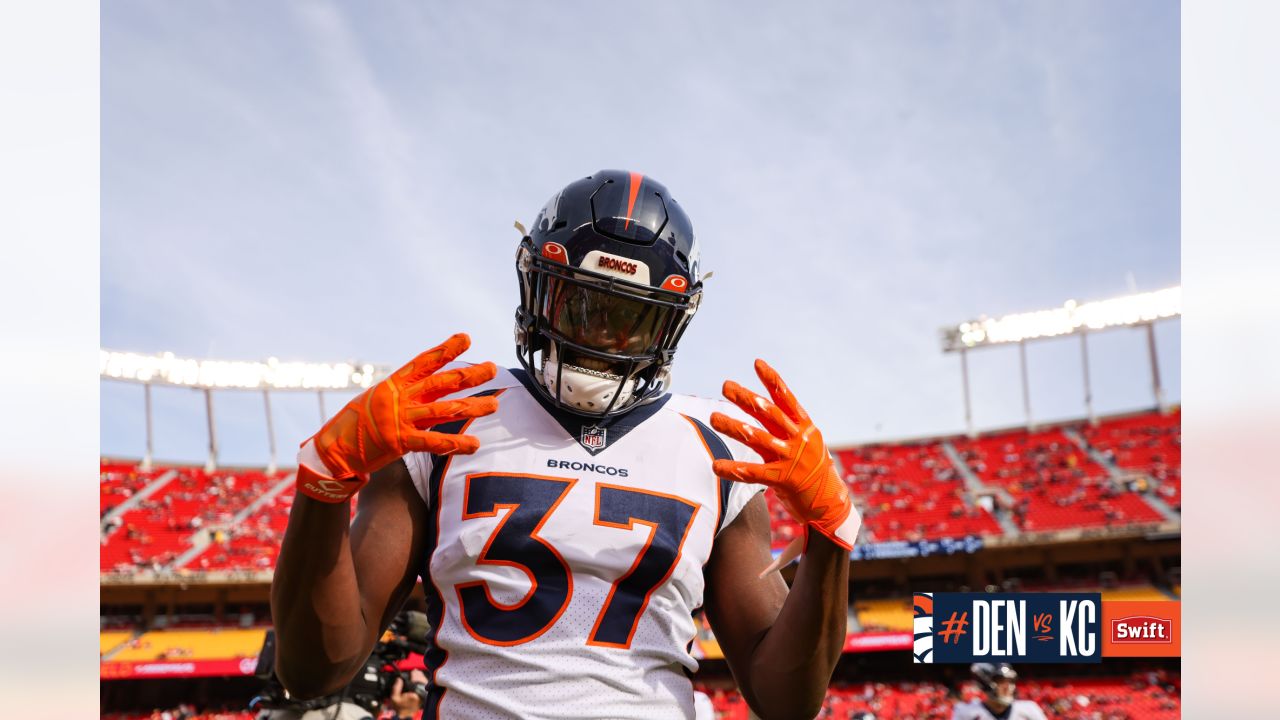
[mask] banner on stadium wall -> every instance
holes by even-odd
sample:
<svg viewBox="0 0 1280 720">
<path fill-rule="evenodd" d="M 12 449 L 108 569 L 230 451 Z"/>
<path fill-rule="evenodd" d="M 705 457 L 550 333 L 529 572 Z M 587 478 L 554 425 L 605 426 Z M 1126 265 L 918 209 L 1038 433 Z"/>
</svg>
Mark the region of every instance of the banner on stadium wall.
<svg viewBox="0 0 1280 720">
<path fill-rule="evenodd" d="M 895 559 L 925 557 L 937 555 L 970 554 L 980 551 L 985 545 L 980 537 L 971 535 L 960 538 L 944 538 L 936 540 L 896 541 L 855 545 L 851 553 L 851 560 Z"/>
<path fill-rule="evenodd" d="M 914 630 L 913 653 L 915 663 L 966 663 L 989 661 L 1032 663 L 1097 663 L 1108 657 L 1179 657 L 1181 616 L 1179 601 L 1104 601 L 1098 592 L 948 593 L 915 592 L 913 619 Z"/>
<path fill-rule="evenodd" d="M 200 660 L 154 660 L 117 662 L 109 661 L 101 663 L 100 678 L 104 680 L 113 679 L 178 678 L 224 676 L 248 676 L 254 673 L 257 663 L 257 658 L 240 658 L 234 659 Z"/>
<path fill-rule="evenodd" d="M 852 633 L 847 636 L 843 652 L 870 652 L 900 650 L 908 650 L 912 648 L 913 638 L 912 634 L 908 632 L 901 632 L 885 631 L 883 632 L 872 632 Z"/>
<path fill-rule="evenodd" d="M 111 679 L 179 678 L 226 676 L 247 676 L 255 673 L 257 658 L 241 658 L 237 659 L 198 660 L 157 660 L 101 663 L 100 678 L 104 680 Z M 412 652 L 408 657 L 398 662 L 397 667 L 402 670 L 420 669 L 424 668 L 423 656 Z"/>
</svg>

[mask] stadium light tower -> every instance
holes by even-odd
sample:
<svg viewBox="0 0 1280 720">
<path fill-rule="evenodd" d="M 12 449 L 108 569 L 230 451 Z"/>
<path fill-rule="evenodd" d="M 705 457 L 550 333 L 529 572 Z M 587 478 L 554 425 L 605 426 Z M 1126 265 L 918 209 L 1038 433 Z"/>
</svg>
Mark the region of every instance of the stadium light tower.
<svg viewBox="0 0 1280 720">
<path fill-rule="evenodd" d="M 164 385 L 202 390 L 205 401 L 209 452 L 205 467 L 211 471 L 217 467 L 218 450 L 213 395 L 216 390 L 259 390 L 263 393 L 270 457 L 269 470 L 274 471 L 277 459 L 270 392 L 317 392 L 323 422 L 325 418 L 324 392 L 363 389 L 386 377 L 392 368 L 357 362 L 331 363 L 283 362 L 271 357 L 264 362 L 254 362 L 180 358 L 170 352 L 148 355 L 102 349 L 100 353 L 100 379 L 138 383 L 144 386 L 146 449 L 143 465 L 149 467 L 154 458 L 151 385 Z"/>
<path fill-rule="evenodd" d="M 1089 364 L 1087 338 L 1090 333 L 1113 328 L 1144 326 L 1146 333 L 1155 407 L 1163 411 L 1165 407 L 1164 392 L 1161 382 L 1155 342 L 1154 326 L 1157 321 L 1181 317 L 1181 287 L 1177 286 L 1156 291 L 1082 304 L 1070 299 L 1059 308 L 1007 315 L 999 318 L 982 317 L 940 330 L 943 351 L 960 353 L 966 428 L 971 437 L 974 433 L 968 372 L 968 354 L 971 350 L 1014 343 L 1018 344 L 1024 409 L 1028 430 L 1033 428 L 1025 344 L 1033 341 L 1074 334 L 1081 336 L 1084 395 L 1090 423 L 1095 421 Z"/>
</svg>

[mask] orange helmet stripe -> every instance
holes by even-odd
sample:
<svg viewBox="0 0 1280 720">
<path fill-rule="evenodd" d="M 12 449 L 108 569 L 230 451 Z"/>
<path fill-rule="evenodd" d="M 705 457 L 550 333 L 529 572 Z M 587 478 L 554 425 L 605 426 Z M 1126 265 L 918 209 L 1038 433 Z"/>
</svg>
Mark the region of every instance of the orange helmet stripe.
<svg viewBox="0 0 1280 720">
<path fill-rule="evenodd" d="M 630 220 L 641 185 L 643 181 L 643 176 L 641 173 L 631 172 L 629 179 L 629 195 L 628 204 L 624 229 L 629 227 Z"/>
</svg>

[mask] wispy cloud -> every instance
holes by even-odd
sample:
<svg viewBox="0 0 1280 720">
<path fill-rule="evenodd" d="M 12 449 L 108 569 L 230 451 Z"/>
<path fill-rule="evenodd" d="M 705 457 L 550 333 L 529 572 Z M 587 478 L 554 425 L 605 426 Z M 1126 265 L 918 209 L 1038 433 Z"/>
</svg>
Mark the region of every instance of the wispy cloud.
<svg viewBox="0 0 1280 720">
<path fill-rule="evenodd" d="M 819 3 L 781 9 L 766 2 L 720 7 L 661 2 L 636 8 L 574 3 L 549 6 L 389 3 L 358 13 L 333 2 L 302 2 L 259 8 L 210 4 L 107 6 L 103 13 L 103 337 L 111 345 L 251 357 L 365 358 L 394 363 L 459 328 L 473 332 L 473 355 L 510 363 L 515 219 L 528 221 L 550 194 L 574 177 L 605 167 L 633 167 L 665 181 L 693 217 L 714 279 L 677 362 L 677 389 L 710 395 L 725 377 L 745 378 L 757 354 L 778 363 L 834 439 L 851 440 L 957 430 L 962 424 L 957 361 L 939 352 L 936 328 L 983 312 L 995 314 L 1124 292 L 1124 272 L 1136 269 L 1145 288 L 1178 282 L 1178 9 L 1165 3 Z M 1077 355 L 1069 351 L 1036 356 L 1035 377 L 1071 379 L 1037 388 L 1039 407 L 1080 412 Z M 985 424 L 1017 423 L 1022 407 L 1016 391 L 983 393 L 976 401 Z M 1120 367 L 1130 389 L 1144 387 L 1143 367 L 1121 343 L 1098 351 L 1098 372 Z"/>
</svg>

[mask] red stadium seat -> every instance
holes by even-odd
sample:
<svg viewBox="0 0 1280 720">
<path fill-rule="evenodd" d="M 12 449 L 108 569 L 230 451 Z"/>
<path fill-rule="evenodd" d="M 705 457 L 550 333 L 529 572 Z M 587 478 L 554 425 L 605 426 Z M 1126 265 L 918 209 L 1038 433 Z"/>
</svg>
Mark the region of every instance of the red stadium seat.
<svg viewBox="0 0 1280 720">
<path fill-rule="evenodd" d="M 1006 491 L 1014 504 L 1009 510 L 1017 527 L 1029 532 L 1119 526 L 1164 520 L 1142 494 L 1114 482 L 1107 471 L 1056 427 L 1031 433 L 1023 431 L 1004 432 L 975 439 L 959 438 L 854 447 L 836 451 L 863 520 L 862 542 L 877 542 L 1001 535 L 1003 531 L 993 514 L 969 501 L 962 476 L 941 448 L 949 440 L 983 484 Z M 176 478 L 119 518 L 120 526 L 105 536 L 101 550 L 101 571 L 133 571 L 167 565 L 191 547 L 193 533 L 213 530 L 212 544 L 183 568 L 190 571 L 272 570 L 294 497 L 291 486 L 233 527 L 227 521 L 288 475 L 251 470 L 221 471 L 207 474 L 200 468 L 180 467 Z M 1180 411 L 1169 414 L 1149 413 L 1106 420 L 1080 431 L 1091 446 L 1111 458 L 1121 470 L 1150 478 L 1159 496 L 1175 509 L 1180 509 Z M 100 487 L 103 514 L 171 469 L 155 468 L 144 473 L 132 464 L 101 462 Z M 774 548 L 784 547 L 802 531 L 770 493 L 766 495 L 772 522 Z"/>
<path fill-rule="evenodd" d="M 1158 483 L 1158 493 L 1173 508 L 1180 511 L 1181 449 L 1181 423 L 1180 408 L 1170 413 L 1146 413 L 1129 417 L 1101 421 L 1096 427 L 1086 427 L 1081 430 L 1089 444 L 1110 458 L 1118 467 L 1147 475 Z"/>
<path fill-rule="evenodd" d="M 955 440 L 954 445 L 971 469 L 984 483 L 1007 490 L 1015 504 L 1012 510 L 1015 522 L 1025 531 L 1041 531 L 1114 526 L 1145 522 L 1160 522 L 1164 518 L 1137 493 L 1115 485 L 1106 470 L 1057 428 L 1029 433 L 1025 431 L 1008 432 L 971 440 Z"/>
<path fill-rule="evenodd" d="M 1041 680 L 1020 680 L 1017 685 L 1017 697 L 1038 703 L 1048 716 L 1060 720 L 1092 720 L 1096 718 L 1123 718 L 1127 720 L 1177 720 L 1180 716 L 1180 688 L 1177 678 L 1170 679 L 1162 672 L 1155 671 L 1123 677 Z M 833 684 L 828 690 L 820 718 L 850 718 L 856 713 L 871 713 L 878 718 L 914 718 L 918 720 L 947 720 L 952 716 L 955 700 L 949 696 L 946 685 L 930 682 L 867 682 L 851 684 Z M 699 688 L 710 697 L 719 717 L 746 720 L 748 713 L 746 703 L 735 690 Z M 966 700 L 980 695 L 976 685 L 969 683 L 961 689 Z"/>
<path fill-rule="evenodd" d="M 915 540 L 963 537 L 967 535 L 998 535 L 1002 532 L 998 523 L 985 509 L 967 503 L 963 496 L 965 488 L 961 477 L 941 449 L 939 442 L 917 444 L 875 445 L 836 451 L 846 471 L 851 490 L 863 515 L 863 536 L 867 541 Z"/>
<path fill-rule="evenodd" d="M 269 490 L 284 477 L 281 473 L 268 474 L 259 470 L 220 470 L 209 474 L 197 467 L 155 468 L 147 474 L 153 481 L 170 470 L 178 472 L 176 477 L 118 518 L 118 527 L 104 535 L 100 551 L 100 567 L 103 572 L 128 571 L 166 566 L 192 547 L 191 539 L 195 533 L 226 523 Z M 103 465 L 103 477 L 110 475 L 115 487 L 118 471 Z"/>
</svg>

